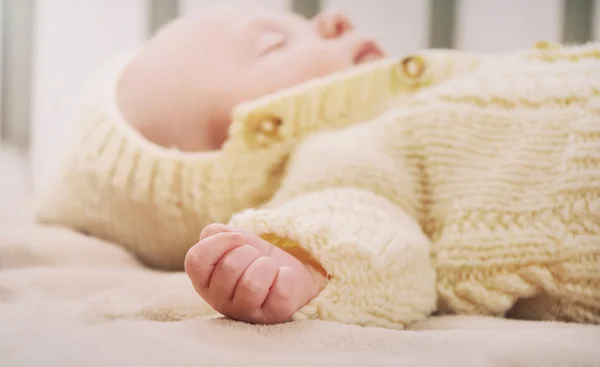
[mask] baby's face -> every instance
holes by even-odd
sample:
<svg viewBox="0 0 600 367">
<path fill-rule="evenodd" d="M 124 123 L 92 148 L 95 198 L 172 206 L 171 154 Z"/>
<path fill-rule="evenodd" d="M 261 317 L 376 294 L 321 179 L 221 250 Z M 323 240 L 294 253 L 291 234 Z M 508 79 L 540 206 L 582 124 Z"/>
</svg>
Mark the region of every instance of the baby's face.
<svg viewBox="0 0 600 367">
<path fill-rule="evenodd" d="M 355 65 L 381 56 L 381 52 L 375 43 L 360 36 L 353 31 L 352 24 L 342 14 L 331 12 L 324 13 L 310 21 L 290 13 L 268 14 L 238 12 L 223 14 L 222 26 L 229 22 L 228 26 L 223 28 L 216 37 L 221 45 L 215 48 L 215 59 L 220 63 L 225 60 L 231 61 L 226 68 L 220 68 L 221 76 L 231 81 L 233 87 L 237 87 L 240 101 L 250 99 L 304 82 L 311 79 L 347 69 Z"/>
<path fill-rule="evenodd" d="M 171 81 L 156 81 L 152 84 L 162 86 L 161 111 L 167 115 L 162 121 L 169 121 L 168 134 L 163 131 L 159 134 L 164 139 L 166 135 L 172 136 L 166 144 L 177 145 L 180 149 L 197 151 L 201 150 L 218 149 L 225 139 L 231 111 L 237 104 L 302 83 L 308 80 L 348 69 L 358 64 L 381 58 L 382 52 L 374 42 L 361 36 L 353 30 L 352 24 L 342 14 L 330 11 L 320 14 L 311 21 L 290 13 L 268 13 L 263 10 L 231 7 L 208 10 L 178 20 L 158 34 L 141 53 L 138 63 L 159 70 L 142 75 L 143 82 L 151 89 L 149 78 L 163 78 Z M 187 138 L 201 133 L 205 138 L 192 140 Z"/>
</svg>

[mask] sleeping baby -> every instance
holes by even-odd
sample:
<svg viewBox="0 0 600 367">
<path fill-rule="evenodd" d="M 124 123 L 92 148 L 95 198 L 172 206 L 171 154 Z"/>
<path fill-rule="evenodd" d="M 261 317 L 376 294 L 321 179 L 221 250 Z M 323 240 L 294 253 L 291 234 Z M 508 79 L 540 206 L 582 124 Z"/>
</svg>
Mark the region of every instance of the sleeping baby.
<svg viewBox="0 0 600 367">
<path fill-rule="evenodd" d="M 261 10 L 219 7 L 186 16 L 166 26 L 134 55 L 123 60 L 85 106 L 78 123 L 76 137 L 55 179 L 38 202 L 38 220 L 67 227 L 123 245 L 149 266 L 167 270 L 185 269 L 198 295 L 220 313 L 241 321 L 271 324 L 293 319 L 314 318 L 368 326 L 402 328 L 435 312 L 489 315 L 593 323 L 600 321 L 600 44 L 564 47 L 544 42 L 529 50 L 501 55 L 429 50 L 401 58 L 385 57 L 375 42 L 358 35 L 343 14 L 328 11 L 309 21 L 287 13 L 270 14 Z"/>
</svg>

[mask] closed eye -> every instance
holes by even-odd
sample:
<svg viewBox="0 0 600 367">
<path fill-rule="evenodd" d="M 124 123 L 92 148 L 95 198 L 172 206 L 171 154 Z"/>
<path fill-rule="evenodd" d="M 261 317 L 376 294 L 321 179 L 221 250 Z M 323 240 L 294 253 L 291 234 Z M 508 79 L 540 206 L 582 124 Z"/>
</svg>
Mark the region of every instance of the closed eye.
<svg viewBox="0 0 600 367">
<path fill-rule="evenodd" d="M 260 33 L 258 40 L 258 54 L 263 55 L 267 54 L 280 48 L 286 44 L 288 38 L 287 35 L 281 32 L 273 30 L 265 30 Z"/>
</svg>

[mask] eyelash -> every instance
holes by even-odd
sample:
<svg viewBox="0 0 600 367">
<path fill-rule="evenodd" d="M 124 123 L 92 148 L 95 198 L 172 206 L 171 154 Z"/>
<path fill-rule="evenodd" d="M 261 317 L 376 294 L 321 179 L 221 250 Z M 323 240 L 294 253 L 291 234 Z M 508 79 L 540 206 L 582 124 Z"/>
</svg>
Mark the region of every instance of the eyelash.
<svg viewBox="0 0 600 367">
<path fill-rule="evenodd" d="M 276 50 L 284 46 L 288 41 L 288 36 L 278 31 L 269 31 L 269 34 L 270 33 L 276 37 L 277 37 L 276 41 L 272 42 L 269 42 L 265 48 L 263 50 L 263 54 L 266 54 Z"/>
</svg>

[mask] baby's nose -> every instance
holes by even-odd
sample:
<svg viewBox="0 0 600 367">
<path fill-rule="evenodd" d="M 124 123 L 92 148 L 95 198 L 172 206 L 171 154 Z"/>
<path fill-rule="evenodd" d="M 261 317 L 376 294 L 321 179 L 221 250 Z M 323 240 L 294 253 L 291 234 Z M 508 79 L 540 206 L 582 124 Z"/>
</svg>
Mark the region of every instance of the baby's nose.
<svg viewBox="0 0 600 367">
<path fill-rule="evenodd" d="M 328 10 L 321 13 L 314 18 L 314 23 L 319 33 L 323 38 L 330 39 L 339 38 L 349 31 L 353 29 L 353 25 L 349 19 L 341 12 L 334 10 Z"/>
</svg>

